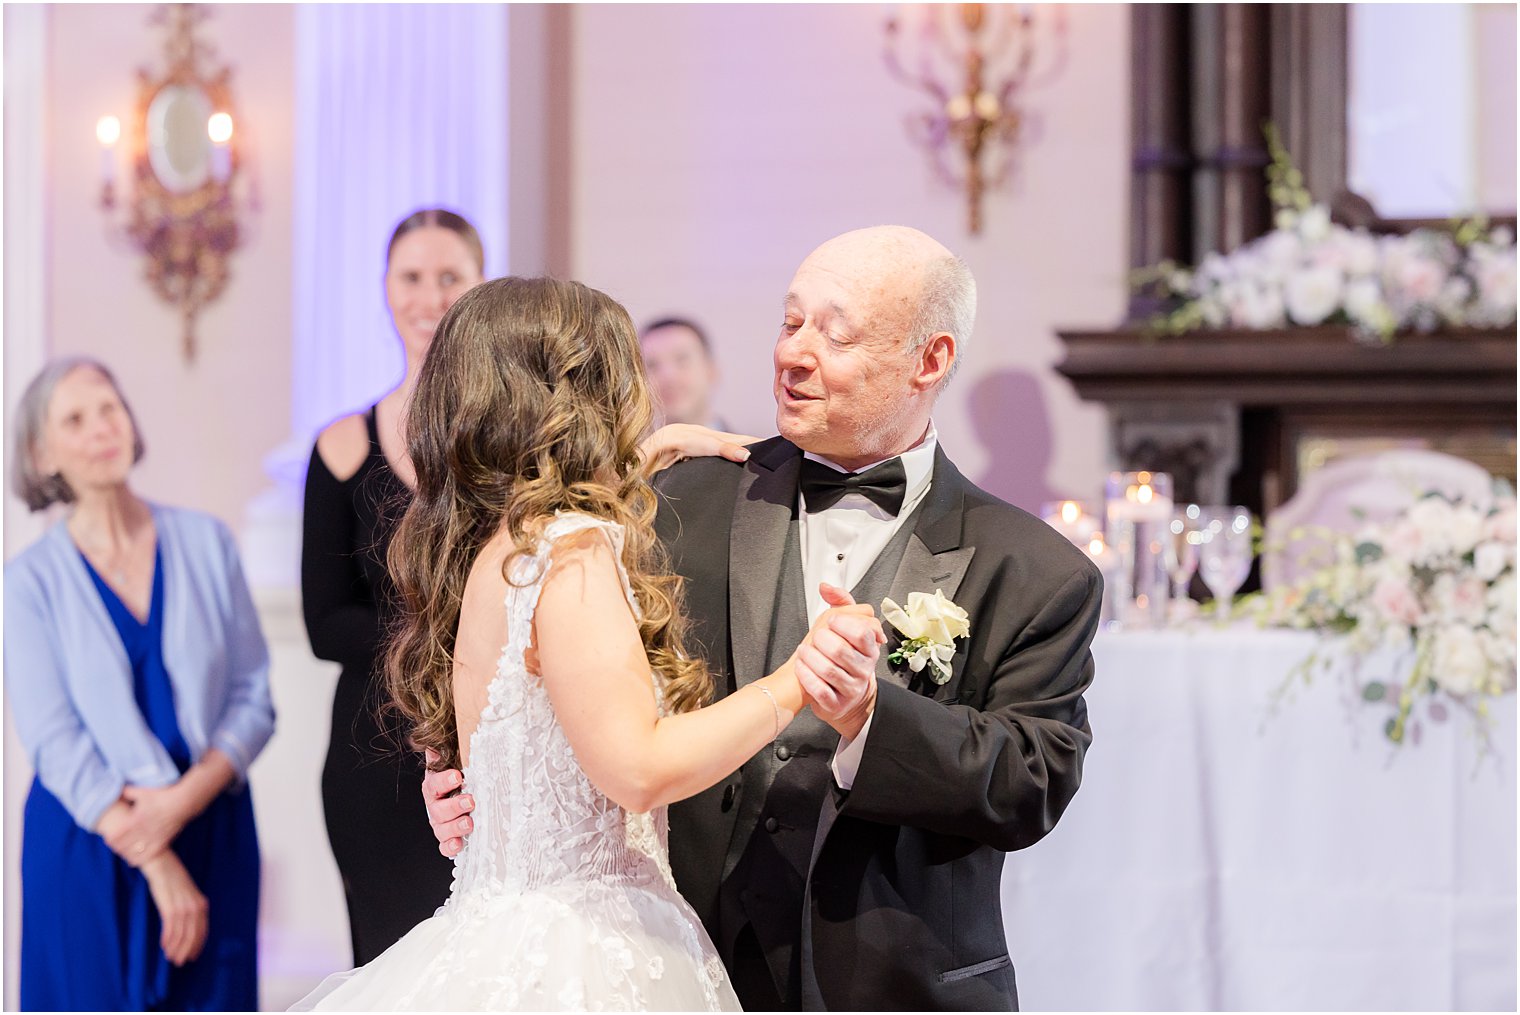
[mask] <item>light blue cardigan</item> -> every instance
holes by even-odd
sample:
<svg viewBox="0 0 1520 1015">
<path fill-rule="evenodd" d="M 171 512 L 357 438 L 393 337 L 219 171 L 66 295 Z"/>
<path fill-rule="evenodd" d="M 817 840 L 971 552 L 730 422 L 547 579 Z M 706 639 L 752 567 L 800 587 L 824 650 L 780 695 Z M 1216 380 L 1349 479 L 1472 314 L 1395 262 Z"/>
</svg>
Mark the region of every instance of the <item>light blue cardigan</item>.
<svg viewBox="0 0 1520 1015">
<path fill-rule="evenodd" d="M 63 522 L 57 523 L 4 568 L 4 683 L 18 733 L 44 786 L 58 798 L 80 826 L 91 830 L 127 784 L 160 788 L 178 781 L 179 771 L 146 723 L 135 701 L 130 664 L 119 635 Z M 274 714 L 268 683 L 269 656 L 232 536 L 221 522 L 203 513 L 151 504 L 163 566 L 163 656 L 173 690 L 178 724 L 195 761 L 214 746 L 230 757 L 240 781 L 273 732 Z"/>
</svg>

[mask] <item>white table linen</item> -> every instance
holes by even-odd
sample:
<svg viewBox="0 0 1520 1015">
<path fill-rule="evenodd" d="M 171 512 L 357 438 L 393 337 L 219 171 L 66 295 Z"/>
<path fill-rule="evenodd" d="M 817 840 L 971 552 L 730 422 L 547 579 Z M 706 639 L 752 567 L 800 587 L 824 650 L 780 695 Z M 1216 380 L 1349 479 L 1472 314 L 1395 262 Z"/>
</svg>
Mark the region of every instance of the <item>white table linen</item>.
<svg viewBox="0 0 1520 1015">
<path fill-rule="evenodd" d="M 1098 674 L 1087 698 L 1095 740 L 1086 758 L 1083 786 L 1056 829 L 1035 847 L 1009 855 L 1004 874 L 1004 909 L 1022 1008 L 1100 1010 L 1516 1009 L 1516 711 L 1513 693 L 1495 702 L 1491 754 L 1480 759 L 1468 716 L 1455 712 L 1444 724 L 1423 723 L 1421 743 L 1393 747 L 1381 733 L 1390 708 L 1365 704 L 1341 677 L 1321 677 L 1272 704 L 1287 675 L 1314 647 L 1315 635 L 1239 628 L 1193 632 L 1104 633 L 1093 646 Z"/>
</svg>

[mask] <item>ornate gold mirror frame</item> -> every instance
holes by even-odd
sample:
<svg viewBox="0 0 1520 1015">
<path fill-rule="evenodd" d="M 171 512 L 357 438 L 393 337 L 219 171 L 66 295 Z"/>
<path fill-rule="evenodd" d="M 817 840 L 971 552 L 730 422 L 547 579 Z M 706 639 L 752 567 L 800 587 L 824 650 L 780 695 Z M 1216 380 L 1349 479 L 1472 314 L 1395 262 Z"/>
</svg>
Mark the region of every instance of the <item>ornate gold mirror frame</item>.
<svg viewBox="0 0 1520 1015">
<path fill-rule="evenodd" d="M 138 72 L 138 95 L 128 134 L 131 144 L 125 201 L 126 220 L 119 228 L 127 242 L 146 256 L 145 276 L 155 293 L 181 313 L 184 359 L 193 363 L 196 352 L 195 327 L 198 313 L 221 294 L 229 278 L 228 258 L 243 239 L 233 191 L 241 163 L 233 130 L 234 119 L 229 67 L 215 65 L 213 50 L 195 36 L 195 27 L 209 15 L 194 4 L 165 5 L 153 15 L 150 22 L 167 26 L 165 53 L 167 68 L 161 75 L 143 67 Z M 107 173 L 101 204 L 108 213 L 115 208 L 114 165 Z"/>
</svg>

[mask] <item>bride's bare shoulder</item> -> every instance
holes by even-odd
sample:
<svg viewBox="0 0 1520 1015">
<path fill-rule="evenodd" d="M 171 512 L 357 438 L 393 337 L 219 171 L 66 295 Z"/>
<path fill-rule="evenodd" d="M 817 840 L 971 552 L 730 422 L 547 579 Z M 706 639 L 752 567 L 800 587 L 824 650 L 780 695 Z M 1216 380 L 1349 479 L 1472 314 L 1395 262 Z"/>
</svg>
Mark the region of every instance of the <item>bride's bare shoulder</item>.
<svg viewBox="0 0 1520 1015">
<path fill-rule="evenodd" d="M 477 655 L 494 662 L 495 655 L 500 653 L 505 629 L 504 600 L 507 584 L 504 572 L 506 561 L 513 548 L 511 539 L 499 533 L 483 546 L 473 562 L 461 597 L 459 621 L 456 638 L 456 660 L 473 660 Z"/>
<path fill-rule="evenodd" d="M 467 755 L 471 736 L 488 699 L 489 689 L 508 639 L 508 620 L 505 610 L 507 582 L 502 569 L 513 547 L 510 539 L 497 537 L 489 541 L 475 557 L 462 594 L 454 646 L 452 683 L 462 755 Z"/>
</svg>

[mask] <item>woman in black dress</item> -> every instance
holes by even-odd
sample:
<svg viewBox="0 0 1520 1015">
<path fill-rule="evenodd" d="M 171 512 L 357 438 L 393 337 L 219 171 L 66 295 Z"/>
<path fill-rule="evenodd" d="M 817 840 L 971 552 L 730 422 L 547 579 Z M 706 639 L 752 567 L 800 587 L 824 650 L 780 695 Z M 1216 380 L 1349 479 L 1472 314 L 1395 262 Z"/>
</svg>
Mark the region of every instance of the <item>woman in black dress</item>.
<svg viewBox="0 0 1520 1015">
<path fill-rule="evenodd" d="M 379 717 L 382 698 L 375 670 L 393 593 L 384 565 L 391 534 L 407 504 L 414 475 L 406 455 L 401 416 L 438 321 L 455 300 L 483 277 L 483 252 L 477 232 L 463 217 L 440 208 L 412 213 L 396 227 L 389 244 L 385 282 L 387 302 L 406 357 L 403 382 L 366 411 L 341 418 L 322 431 L 311 456 L 305 490 L 302 565 L 303 612 L 314 654 L 343 665 L 334 700 L 330 742 L 321 781 L 327 833 L 343 880 L 356 965 L 370 961 L 442 905 L 449 893 L 453 865 L 440 854 L 419 799 L 423 760 L 406 747 L 394 723 Z"/>
</svg>

